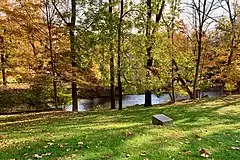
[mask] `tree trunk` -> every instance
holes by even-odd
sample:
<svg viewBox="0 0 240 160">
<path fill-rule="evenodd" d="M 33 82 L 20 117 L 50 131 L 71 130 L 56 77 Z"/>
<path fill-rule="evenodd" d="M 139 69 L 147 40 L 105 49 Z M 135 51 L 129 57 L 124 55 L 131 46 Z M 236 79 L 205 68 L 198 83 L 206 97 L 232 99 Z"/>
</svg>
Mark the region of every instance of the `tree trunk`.
<svg viewBox="0 0 240 160">
<path fill-rule="evenodd" d="M 71 50 L 72 66 L 72 73 L 73 71 L 72 76 L 72 106 L 73 106 L 72 110 L 74 111 L 78 111 L 77 95 L 77 91 L 76 76 L 76 55 L 75 40 L 75 36 L 74 32 L 76 17 L 76 0 L 71 0 L 72 4 L 72 9 L 71 22 L 69 27 L 70 29 L 70 38 Z"/>
<path fill-rule="evenodd" d="M 146 2 L 147 10 L 147 17 L 146 32 L 146 36 L 147 40 L 146 45 L 147 58 L 147 63 L 146 65 L 149 70 L 152 67 L 153 63 L 153 59 L 151 54 L 152 50 L 152 48 L 155 42 L 154 35 L 157 29 L 155 26 L 153 29 L 153 31 L 151 26 L 152 12 L 152 5 L 151 0 L 147 0 Z M 159 23 L 162 16 L 165 4 L 165 0 L 163 0 L 159 9 L 158 8 L 158 13 L 156 15 L 156 19 L 155 23 L 157 24 Z M 150 90 L 146 90 L 145 93 L 145 106 L 152 106 L 151 97 L 151 92 Z M 150 72 L 148 71 L 147 70 L 146 77 L 147 81 L 149 80 L 150 76 Z"/>
<path fill-rule="evenodd" d="M 49 11 L 49 1 L 47 0 L 46 2 L 45 0 L 46 14 L 48 29 L 48 34 L 49 44 L 49 48 L 51 59 L 52 74 L 53 78 L 53 93 L 54 97 L 53 97 L 55 108 L 59 107 L 58 106 L 57 90 L 56 75 L 56 55 L 53 51 L 52 38 L 52 21 L 50 17 L 51 17 L 51 13 Z"/>
<path fill-rule="evenodd" d="M 168 46 L 169 50 L 169 54 L 171 55 L 171 93 L 170 91 L 168 92 L 171 100 L 174 104 L 175 102 L 175 96 L 174 81 L 175 81 L 174 74 L 174 65 L 173 60 L 174 60 L 173 45 L 174 45 L 173 38 L 173 33 L 172 29 L 173 31 L 173 25 L 171 28 L 168 26 L 170 28 L 167 28 L 168 38 L 169 40 L 170 38 L 170 29 L 171 31 L 171 47 L 170 45 Z M 173 24 L 173 20 L 172 18 L 172 22 Z"/>
<path fill-rule="evenodd" d="M 201 61 L 202 51 L 202 39 L 204 35 L 203 34 L 204 27 L 206 23 L 209 18 L 209 16 L 214 10 L 218 8 L 218 7 L 215 6 L 216 4 L 214 0 L 211 0 L 210 2 L 206 0 L 198 0 L 197 4 L 194 0 L 192 1 L 193 5 L 194 13 L 193 15 L 196 34 L 197 44 L 197 57 L 195 74 L 194 78 L 193 89 L 193 99 L 196 99 L 197 97 L 197 90 L 199 71 Z"/>
<path fill-rule="evenodd" d="M 147 44 L 146 49 L 148 59 L 147 62 L 147 68 L 152 67 L 151 48 L 152 50 L 151 37 L 150 32 L 151 28 L 151 24 L 152 10 L 151 0 L 147 0 L 146 2 L 147 8 L 147 17 L 146 34 L 147 41 L 146 44 Z M 151 91 L 147 90 L 145 92 L 145 106 L 152 106 L 151 97 Z M 148 80 L 150 76 L 150 74 L 148 70 L 146 74 L 146 79 Z"/>
<path fill-rule="evenodd" d="M 121 48 L 121 32 L 123 16 L 123 5 L 124 1 L 122 0 L 121 1 L 121 8 L 119 21 L 118 30 L 118 45 L 117 49 L 118 61 L 118 74 L 117 72 L 118 76 L 117 74 L 118 78 L 118 82 L 119 96 L 119 110 L 122 110 L 122 89 L 121 74 L 121 50 L 120 52 Z"/>
<path fill-rule="evenodd" d="M 234 47 L 233 45 L 234 41 L 234 38 L 231 38 L 231 45 L 230 50 L 230 54 L 228 58 L 227 65 L 228 67 L 231 63 L 233 58 L 234 51 Z"/>
<path fill-rule="evenodd" d="M 0 37 L 0 52 L 2 52 L 1 55 L 1 64 L 2 78 L 3 86 L 6 86 L 6 79 L 5 68 L 5 64 L 4 49 L 4 39 L 1 35 Z"/>
<path fill-rule="evenodd" d="M 57 90 L 57 84 L 55 78 L 53 81 L 53 86 L 54 92 L 53 90 L 54 96 L 55 109 L 56 108 L 58 108 L 58 103 Z"/>
<path fill-rule="evenodd" d="M 78 111 L 77 95 L 77 91 L 76 74 L 76 58 L 75 37 L 74 30 L 75 32 L 76 14 L 76 0 L 71 0 L 71 18 L 70 23 L 66 20 L 57 7 L 55 1 L 51 1 L 62 20 L 63 20 L 68 27 L 69 31 L 70 39 L 71 55 L 72 67 L 72 86 L 72 110 L 74 111 Z"/>
<path fill-rule="evenodd" d="M 175 81 L 174 74 L 174 66 L 172 62 L 171 66 L 172 64 L 171 68 L 172 67 L 171 71 L 171 75 L 172 81 L 171 79 L 172 92 L 172 96 L 171 100 L 175 103 L 176 99 L 175 98 L 175 94 L 174 81 Z"/>
<path fill-rule="evenodd" d="M 172 61 L 171 66 L 172 64 L 171 68 L 172 66 L 171 71 L 171 75 L 172 81 L 171 79 L 172 93 L 172 98 L 171 98 L 174 103 L 175 103 L 176 99 L 175 101 L 175 95 L 174 80 L 175 82 L 174 73 L 174 66 L 173 62 L 174 56 L 174 29 L 175 23 L 174 25 L 175 15 L 177 4 L 177 0 L 173 0 L 172 2 L 172 6 L 173 10 L 172 11 L 173 13 L 171 21 L 171 55 Z"/>
<path fill-rule="evenodd" d="M 115 77 L 114 64 L 114 60 L 113 45 L 111 41 L 109 47 L 110 57 L 111 55 L 110 60 L 110 75 L 111 91 L 110 95 L 111 101 L 111 109 L 115 109 L 116 108 L 115 105 Z M 112 3 L 111 5 L 112 1 L 110 0 L 109 1 L 109 9 L 110 19 L 110 23 L 112 23 Z M 110 26 L 110 35 L 112 35 L 112 26 Z"/>
<path fill-rule="evenodd" d="M 7 84 L 6 79 L 5 66 L 5 58 L 3 52 L 1 55 L 1 64 L 2 76 L 3 86 L 6 86 Z"/>
<path fill-rule="evenodd" d="M 196 99 L 197 97 L 197 86 L 199 71 L 200 63 L 201 59 L 202 45 L 202 29 L 200 29 L 199 32 L 198 48 L 198 53 L 196 65 L 195 75 L 194 79 L 193 90 L 193 99 Z"/>
</svg>

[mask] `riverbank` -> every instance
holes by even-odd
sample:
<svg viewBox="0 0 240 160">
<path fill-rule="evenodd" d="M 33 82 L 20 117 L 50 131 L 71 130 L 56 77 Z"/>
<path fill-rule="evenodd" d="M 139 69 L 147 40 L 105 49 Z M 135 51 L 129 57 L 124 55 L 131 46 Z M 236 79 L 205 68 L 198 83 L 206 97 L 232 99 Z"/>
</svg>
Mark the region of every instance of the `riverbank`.
<svg viewBox="0 0 240 160">
<path fill-rule="evenodd" d="M 11 85 L 9 84 L 7 88 L 0 89 L 0 115 L 5 114 L 29 112 L 35 112 L 45 110 L 53 110 L 56 108 L 60 108 L 65 109 L 68 111 L 72 111 L 71 98 L 71 86 L 66 84 L 62 84 L 62 89 L 59 85 L 58 92 L 58 107 L 56 107 L 53 98 L 53 92 L 50 87 L 38 86 L 32 86 L 32 88 L 30 84 L 17 84 Z M 89 110 L 93 109 L 98 106 L 104 107 L 110 105 L 110 90 L 108 87 L 98 86 L 84 86 L 79 87 L 78 94 L 79 98 L 78 103 L 78 110 L 81 111 Z M 144 93 L 142 94 L 124 95 L 123 100 L 123 107 L 127 107 L 137 105 L 141 105 L 145 103 L 145 97 Z M 168 103 L 171 99 L 168 93 L 162 92 L 160 95 L 152 94 L 152 105 Z M 216 97 L 222 96 L 226 92 L 214 92 L 218 88 L 214 88 L 213 91 L 205 91 L 204 95 L 211 98 Z M 176 101 L 189 98 L 189 96 L 180 94 L 175 94 Z M 118 93 L 118 88 L 116 88 L 116 93 Z M 119 103 L 116 101 L 116 105 Z M 203 95 L 203 91 L 201 94 Z"/>
<path fill-rule="evenodd" d="M 238 150 L 240 138 L 240 96 L 228 96 L 220 99 L 212 99 L 190 102 L 179 102 L 176 104 L 150 107 L 138 106 L 127 108 L 121 111 L 116 110 L 100 109 L 92 111 L 78 112 L 56 112 L 34 113 L 15 115 L 0 116 L 0 159 L 32 159 L 36 158 L 65 160 L 70 159 L 89 159 L 93 160 L 106 159 L 118 160 L 125 159 L 135 160 L 180 159 L 202 159 L 200 150 L 213 159 L 239 159 L 239 150 Z M 152 115 L 162 113 L 172 118 L 175 124 L 165 127 L 151 125 L 151 119 Z"/>
</svg>

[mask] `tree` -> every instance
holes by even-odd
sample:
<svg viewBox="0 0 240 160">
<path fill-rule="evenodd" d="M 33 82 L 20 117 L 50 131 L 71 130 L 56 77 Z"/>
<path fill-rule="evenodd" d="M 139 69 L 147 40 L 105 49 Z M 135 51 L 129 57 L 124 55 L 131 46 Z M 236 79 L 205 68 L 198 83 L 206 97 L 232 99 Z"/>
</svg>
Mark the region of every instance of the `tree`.
<svg viewBox="0 0 240 160">
<path fill-rule="evenodd" d="M 232 91 L 236 90 L 240 91 L 240 83 L 239 79 L 237 75 L 239 73 L 238 70 L 238 47 L 240 43 L 239 36 L 239 30 L 238 32 L 239 24 L 239 12 L 238 8 L 239 6 L 239 2 L 235 0 L 233 1 L 225 0 L 221 0 L 223 1 L 219 1 L 221 9 L 225 10 L 225 15 L 219 20 L 216 27 L 217 31 L 216 36 L 214 37 L 218 43 L 218 46 L 215 47 L 216 52 L 220 55 L 214 59 L 218 62 L 221 58 L 221 64 L 218 64 L 219 68 L 223 69 L 222 70 L 221 74 L 218 74 L 218 78 L 217 76 L 215 76 L 217 81 L 221 81 L 222 87 L 223 87 L 228 91 Z"/>
<path fill-rule="evenodd" d="M 161 1 L 161 6 L 159 1 L 157 4 L 157 10 L 155 24 L 156 24 L 153 28 L 152 25 L 152 10 L 153 10 L 152 6 L 152 2 L 151 0 L 147 0 L 146 2 L 147 10 L 147 14 L 146 31 L 146 47 L 147 57 L 148 57 L 146 66 L 148 69 L 146 76 L 147 80 L 149 78 L 152 65 L 153 65 L 152 50 L 152 48 L 155 42 L 154 35 L 157 30 L 157 25 L 160 21 L 161 17 L 162 17 L 165 4 L 165 0 Z M 152 105 L 151 100 L 151 92 L 152 91 L 149 90 L 145 91 L 145 106 L 150 106 Z M 161 7 L 158 7 L 159 6 Z"/>
<path fill-rule="evenodd" d="M 233 59 L 234 53 L 234 51 L 239 42 L 237 44 L 235 40 L 236 38 L 237 21 L 237 0 L 234 0 L 231 6 L 231 1 L 229 0 L 221 0 L 220 2 L 221 8 L 222 8 L 228 13 L 228 17 L 231 25 L 230 30 L 230 44 L 229 49 L 230 47 L 230 53 L 228 57 L 227 65 L 228 67 L 231 63 Z M 224 1 L 226 5 L 226 8 L 224 4 L 223 5 Z"/>
<path fill-rule="evenodd" d="M 177 11 L 175 10 L 179 9 L 176 7 L 179 7 L 179 1 L 177 0 L 172 0 L 171 5 L 170 13 L 171 19 L 169 24 L 163 19 L 167 27 L 168 37 L 170 40 L 171 38 L 171 43 L 169 47 L 169 51 L 171 55 L 171 66 L 172 64 L 171 69 L 171 82 L 172 94 L 169 94 L 172 101 L 173 102 L 175 102 L 175 96 L 174 81 L 175 83 L 174 69 L 175 65 L 174 67 L 174 34 L 175 24 L 175 20 L 177 15 L 176 14 Z"/>
<path fill-rule="evenodd" d="M 56 15 L 56 11 L 54 7 L 54 5 L 53 7 L 49 1 L 50 0 L 44 0 L 43 2 L 45 9 L 45 14 L 47 26 L 48 34 L 49 49 L 51 60 L 51 64 L 53 80 L 53 90 L 55 107 L 59 106 L 58 105 L 57 91 L 57 87 L 56 68 L 56 53 L 54 53 L 53 46 L 53 34 L 54 20 L 54 16 Z"/>
<path fill-rule="evenodd" d="M 193 10 L 192 19 L 193 17 L 194 25 L 194 30 L 196 38 L 197 44 L 197 54 L 196 67 L 194 79 L 193 88 L 193 97 L 194 99 L 197 98 L 197 85 L 199 74 L 200 63 L 202 54 L 202 41 L 204 34 L 205 30 L 206 30 L 209 23 L 208 21 L 210 18 L 211 13 L 219 6 L 215 5 L 217 4 L 215 0 L 202 0 L 204 1 L 198 0 L 193 0 L 190 6 Z"/>
<path fill-rule="evenodd" d="M 72 101 L 73 111 L 78 111 L 77 95 L 77 91 L 76 74 L 76 49 L 75 34 L 75 30 L 76 24 L 75 26 L 76 20 L 76 0 L 71 0 L 71 7 L 70 22 L 67 21 L 63 15 L 59 10 L 57 6 L 57 4 L 55 0 L 52 1 L 52 2 L 56 10 L 63 21 L 64 21 L 68 28 L 69 32 L 70 44 L 71 48 L 71 52 L 72 70 Z"/>
<path fill-rule="evenodd" d="M 110 95 L 111 101 L 111 109 L 115 109 L 116 108 L 115 105 L 115 79 L 114 62 L 114 56 L 113 47 L 113 43 L 111 40 L 109 45 L 110 61 L 110 76 L 111 88 L 110 93 L 111 91 Z M 113 13 L 112 0 L 109 0 L 109 12 L 110 20 L 109 18 L 110 22 L 108 23 L 112 24 L 113 17 L 112 16 Z M 109 35 L 112 36 L 113 32 L 112 25 L 110 25 L 109 31 Z"/>
<path fill-rule="evenodd" d="M 120 52 L 121 48 L 121 31 L 122 27 L 123 13 L 123 8 L 124 2 L 125 1 L 121 0 L 120 5 L 120 13 L 119 17 L 118 32 L 118 40 L 117 47 L 118 63 L 118 71 L 117 75 L 118 77 L 118 81 L 119 97 L 119 110 L 123 109 L 122 108 L 122 89 L 121 74 L 121 50 Z"/>
</svg>

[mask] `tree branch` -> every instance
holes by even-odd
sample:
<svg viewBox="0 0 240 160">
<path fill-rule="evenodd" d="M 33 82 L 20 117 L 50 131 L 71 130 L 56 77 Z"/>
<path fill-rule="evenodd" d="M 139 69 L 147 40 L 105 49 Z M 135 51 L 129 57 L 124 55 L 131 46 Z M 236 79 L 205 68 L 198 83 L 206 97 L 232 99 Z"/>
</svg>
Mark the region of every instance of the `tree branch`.
<svg viewBox="0 0 240 160">
<path fill-rule="evenodd" d="M 57 7 L 56 4 L 55 0 L 52 0 L 52 3 L 58 14 L 68 27 L 69 26 L 71 25 L 71 23 L 67 22 L 67 21 Z"/>
</svg>

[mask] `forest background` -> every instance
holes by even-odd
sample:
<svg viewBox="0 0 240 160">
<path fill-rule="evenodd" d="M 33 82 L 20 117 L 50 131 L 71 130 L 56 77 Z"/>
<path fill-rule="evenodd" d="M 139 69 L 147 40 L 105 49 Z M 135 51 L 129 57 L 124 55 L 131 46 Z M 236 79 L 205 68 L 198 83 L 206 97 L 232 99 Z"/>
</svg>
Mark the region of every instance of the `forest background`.
<svg viewBox="0 0 240 160">
<path fill-rule="evenodd" d="M 24 106 L 40 109 L 64 105 L 72 100 L 73 110 L 77 111 L 77 99 L 86 97 L 90 98 L 100 96 L 104 93 L 108 93 L 111 100 L 111 109 L 116 108 L 115 97 L 119 95 L 119 109 L 122 108 L 121 100 L 123 94 L 135 94 L 144 93 L 148 95 L 152 93 L 160 94 L 168 92 L 173 102 L 175 102 L 175 94 L 187 94 L 192 99 L 198 98 L 200 91 L 212 90 L 230 93 L 239 93 L 240 89 L 239 47 L 240 17 L 240 3 L 236 0 L 194 0 L 190 1 L 170 0 L 123 1 L 71 0 L 17 0 L 13 1 L 1 0 L 0 7 L 0 43 L 1 65 L 1 80 L 2 86 L 0 95 L 1 112 L 20 106 Z"/>
</svg>

